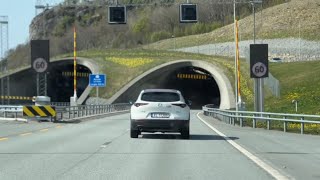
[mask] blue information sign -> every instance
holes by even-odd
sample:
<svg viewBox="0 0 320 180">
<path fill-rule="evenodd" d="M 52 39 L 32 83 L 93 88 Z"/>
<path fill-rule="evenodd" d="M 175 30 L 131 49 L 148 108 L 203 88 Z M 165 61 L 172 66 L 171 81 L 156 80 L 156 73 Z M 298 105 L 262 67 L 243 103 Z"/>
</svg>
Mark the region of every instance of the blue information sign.
<svg viewBox="0 0 320 180">
<path fill-rule="evenodd" d="M 106 85 L 106 75 L 104 74 L 90 74 L 89 77 L 89 86 L 92 87 L 105 87 Z"/>
</svg>

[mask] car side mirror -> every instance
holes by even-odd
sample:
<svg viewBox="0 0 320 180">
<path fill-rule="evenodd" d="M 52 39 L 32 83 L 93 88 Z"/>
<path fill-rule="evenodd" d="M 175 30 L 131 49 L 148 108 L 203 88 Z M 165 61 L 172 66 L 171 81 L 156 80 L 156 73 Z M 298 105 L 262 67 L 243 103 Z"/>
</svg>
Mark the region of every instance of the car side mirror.
<svg viewBox="0 0 320 180">
<path fill-rule="evenodd" d="M 191 100 L 187 100 L 188 107 L 189 106 L 193 105 L 192 104 L 192 101 Z"/>
<path fill-rule="evenodd" d="M 128 102 L 130 103 L 128 104 L 133 105 L 133 102 L 131 101 Z"/>
</svg>

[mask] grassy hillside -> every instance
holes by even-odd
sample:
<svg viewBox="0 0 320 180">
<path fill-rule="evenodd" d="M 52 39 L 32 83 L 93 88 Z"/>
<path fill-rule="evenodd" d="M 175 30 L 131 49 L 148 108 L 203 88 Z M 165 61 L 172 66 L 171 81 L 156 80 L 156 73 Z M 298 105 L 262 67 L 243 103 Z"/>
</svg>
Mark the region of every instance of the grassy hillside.
<svg viewBox="0 0 320 180">
<path fill-rule="evenodd" d="M 102 71 L 108 75 L 108 86 L 105 88 L 101 88 L 100 93 L 101 97 L 105 98 L 109 98 L 126 84 L 139 75 L 153 67 L 171 61 L 182 59 L 192 59 L 208 61 L 208 62 L 216 64 L 223 69 L 231 81 L 232 85 L 234 85 L 234 68 L 233 59 L 222 57 L 217 57 L 188 53 L 165 51 L 141 50 L 108 50 L 106 51 L 94 50 L 79 52 L 79 56 L 91 58 L 97 61 L 101 66 Z M 266 92 L 265 111 L 274 112 L 280 112 L 295 113 L 295 106 L 290 102 L 294 99 L 299 101 L 298 109 L 298 113 L 315 114 L 320 114 L 320 75 L 320 61 L 314 61 L 312 62 L 278 63 L 270 63 L 270 70 L 272 74 L 280 80 L 281 88 L 281 97 L 277 98 L 271 95 L 266 87 Z M 253 110 L 253 81 L 249 77 L 248 64 L 241 62 L 241 91 L 242 97 L 246 104 L 248 110 Z M 95 93 L 93 90 L 92 94 L 94 97 Z"/>
<path fill-rule="evenodd" d="M 298 100 L 298 113 L 307 114 L 320 114 L 320 61 L 315 61 L 313 62 L 307 62 L 285 63 L 281 63 L 271 64 L 271 67 L 270 67 L 272 74 L 280 80 L 281 88 L 281 98 L 277 98 L 271 97 L 266 100 L 266 110 L 273 112 L 282 112 L 295 113 L 295 107 L 293 103 L 292 105 L 292 100 Z"/>
<path fill-rule="evenodd" d="M 109 98 L 129 82 L 144 72 L 154 67 L 167 62 L 177 60 L 186 59 L 201 60 L 209 62 L 215 64 L 223 70 L 229 78 L 233 81 L 233 75 L 232 66 L 233 62 L 231 59 L 220 57 L 215 57 L 211 56 L 194 54 L 190 53 L 185 53 L 166 51 L 142 50 L 130 50 L 104 50 L 106 51 L 96 50 L 82 51 L 77 54 L 81 57 L 87 57 L 95 60 L 99 64 L 102 71 L 101 73 L 107 74 L 108 78 L 108 86 L 99 90 L 100 97 Z M 72 54 L 67 54 L 59 57 L 68 57 L 72 56 Z M 92 96 L 95 96 L 95 90 L 92 91 Z"/>
<path fill-rule="evenodd" d="M 320 41 L 320 33 L 318 33 L 320 26 L 320 1 L 316 0 L 292 0 L 287 3 L 268 8 L 256 13 L 256 39 L 286 38 L 290 37 L 299 38 L 299 31 L 302 39 L 317 41 Z M 233 24 L 218 29 L 211 32 L 199 35 L 188 36 L 160 41 L 144 47 L 146 48 L 157 49 L 173 49 L 173 44 L 176 43 L 176 48 L 183 47 L 187 47 L 199 45 L 230 41 L 234 41 L 234 35 Z M 253 15 L 239 20 L 240 30 L 239 30 L 241 40 L 245 40 L 252 39 L 253 29 Z"/>
</svg>

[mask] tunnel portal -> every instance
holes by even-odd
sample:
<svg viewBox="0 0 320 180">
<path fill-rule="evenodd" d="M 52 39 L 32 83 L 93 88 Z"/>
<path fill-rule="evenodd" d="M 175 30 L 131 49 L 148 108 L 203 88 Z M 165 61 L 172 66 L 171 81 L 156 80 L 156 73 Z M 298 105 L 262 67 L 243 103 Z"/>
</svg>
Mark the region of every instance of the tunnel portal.
<svg viewBox="0 0 320 180">
<path fill-rule="evenodd" d="M 219 88 L 216 82 L 210 73 L 204 69 L 191 66 L 180 68 L 172 72 L 168 73 L 166 79 L 163 84 L 164 88 L 176 89 L 181 91 L 183 95 L 186 100 L 192 100 L 192 108 L 197 109 L 201 109 L 202 106 L 206 104 L 213 104 L 219 107 L 220 103 L 220 93 Z"/>
<path fill-rule="evenodd" d="M 74 95 L 73 84 L 73 60 L 68 60 L 66 61 L 62 61 L 51 63 L 46 73 L 47 77 L 47 96 L 51 97 L 51 102 L 70 102 L 70 97 Z M 0 104 L 32 104 L 32 96 L 37 96 L 37 73 L 33 69 L 29 68 L 18 73 L 10 74 L 8 84 L 6 84 L 9 89 L 10 94 L 6 96 L 2 96 L 4 87 L 3 79 L 8 78 L 6 77 L 0 79 L 1 100 Z M 89 77 L 88 77 L 91 72 L 88 67 L 77 63 L 77 92 L 78 98 L 82 94 L 87 87 L 89 83 Z"/>
<path fill-rule="evenodd" d="M 136 100 L 142 89 L 176 89 L 180 91 L 186 100 L 192 101 L 191 109 L 200 109 L 207 104 L 212 104 L 218 108 L 221 106 L 222 100 L 228 101 L 229 98 L 223 90 L 228 89 L 227 82 L 223 80 L 227 78 L 219 74 L 220 72 L 215 68 L 205 65 L 201 62 L 187 61 L 170 62 L 156 67 L 141 75 L 131 82 L 125 87 L 118 92 L 118 96 L 116 95 L 110 100 L 114 103 L 122 103 Z M 222 106 L 223 108 L 229 106 L 228 102 L 225 102 Z M 201 63 L 203 64 L 196 64 Z"/>
<path fill-rule="evenodd" d="M 73 71 L 74 66 L 72 61 L 67 61 L 69 62 L 64 62 L 58 63 L 51 67 L 50 72 L 48 76 L 48 96 L 52 97 L 51 98 L 51 101 L 56 102 L 68 102 L 70 101 L 70 97 L 73 96 L 74 92 L 73 85 L 74 82 Z M 77 64 L 77 95 L 78 97 L 82 94 L 89 83 L 89 74 L 91 74 L 91 71 L 85 66 Z"/>
<path fill-rule="evenodd" d="M 231 84 L 224 72 L 220 70 L 218 66 L 207 62 L 196 60 L 178 60 L 160 65 L 145 72 L 133 80 L 129 82 L 114 95 L 108 99 L 108 103 L 126 103 L 136 100 L 141 90 L 153 88 L 170 89 L 176 89 L 181 91 L 185 99 L 193 102 L 191 108 L 200 110 L 202 106 L 208 104 L 213 104 L 216 108 L 229 109 L 234 107 L 234 96 Z M 47 94 L 51 99 L 52 102 L 69 102 L 73 94 L 73 59 L 64 59 L 64 60 L 53 62 L 50 66 L 47 73 Z M 10 96 L 24 96 L 29 97 L 36 96 L 37 91 L 36 84 L 36 74 L 33 69 L 29 68 L 10 75 Z M 80 59 L 77 69 L 77 94 L 82 103 L 86 99 L 91 90 L 88 86 L 89 82 L 89 74 L 93 73 L 97 73 L 99 68 L 94 63 L 87 59 Z M 31 99 L 22 100 L 12 99 L 9 104 L 28 104 Z M 3 89 L 1 85 L 0 89 Z"/>
</svg>

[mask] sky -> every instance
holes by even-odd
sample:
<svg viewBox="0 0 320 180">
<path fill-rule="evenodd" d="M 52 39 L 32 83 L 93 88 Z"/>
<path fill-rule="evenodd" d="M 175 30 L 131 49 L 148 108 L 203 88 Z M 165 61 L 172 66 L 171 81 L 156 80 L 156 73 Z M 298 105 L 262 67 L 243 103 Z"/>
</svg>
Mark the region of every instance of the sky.
<svg viewBox="0 0 320 180">
<path fill-rule="evenodd" d="M 8 16 L 9 26 L 9 49 L 15 48 L 17 45 L 22 44 L 27 42 L 29 38 L 29 26 L 32 20 L 35 16 L 35 5 L 38 0 L 0 0 L 0 16 Z M 53 4 L 56 4 L 63 1 L 64 0 L 39 0 L 45 3 Z"/>
</svg>

